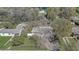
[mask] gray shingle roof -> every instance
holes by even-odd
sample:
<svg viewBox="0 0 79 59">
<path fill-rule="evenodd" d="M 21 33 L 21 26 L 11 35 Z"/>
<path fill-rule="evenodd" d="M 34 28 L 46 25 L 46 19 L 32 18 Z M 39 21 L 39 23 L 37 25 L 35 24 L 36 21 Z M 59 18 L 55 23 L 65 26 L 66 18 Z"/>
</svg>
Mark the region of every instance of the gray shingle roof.
<svg viewBox="0 0 79 59">
<path fill-rule="evenodd" d="M 51 40 L 52 36 L 53 38 L 54 32 L 52 32 L 53 28 L 49 26 L 38 26 L 40 27 L 35 27 L 32 29 L 32 33 L 33 33 L 38 36 L 44 39 L 45 40 Z"/>
<path fill-rule="evenodd" d="M 0 29 L 0 33 L 10 33 L 14 34 L 19 33 L 19 31 L 15 29 L 2 29 L 1 31 Z"/>
<path fill-rule="evenodd" d="M 25 23 L 22 23 L 18 25 L 17 26 L 15 29 L 0 29 L 0 33 L 11 33 L 16 34 L 21 32 L 19 31 L 22 31 L 24 26 L 26 26 Z"/>
<path fill-rule="evenodd" d="M 48 26 L 47 27 L 43 26 L 45 27 L 42 26 L 40 27 L 34 27 L 32 30 L 32 32 L 39 33 L 48 34 L 46 33 L 51 33 L 51 30 L 52 28 Z"/>
</svg>

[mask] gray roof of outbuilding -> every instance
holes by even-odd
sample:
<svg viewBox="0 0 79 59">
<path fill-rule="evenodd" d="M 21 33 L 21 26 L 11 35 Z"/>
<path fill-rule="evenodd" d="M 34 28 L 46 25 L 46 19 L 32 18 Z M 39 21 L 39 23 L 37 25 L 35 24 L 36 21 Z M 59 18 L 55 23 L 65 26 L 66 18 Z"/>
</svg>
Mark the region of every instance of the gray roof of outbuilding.
<svg viewBox="0 0 79 59">
<path fill-rule="evenodd" d="M 0 33 L 13 33 L 14 34 L 19 33 L 19 31 L 15 29 L 2 29 L 1 31 L 0 29 Z"/>
</svg>

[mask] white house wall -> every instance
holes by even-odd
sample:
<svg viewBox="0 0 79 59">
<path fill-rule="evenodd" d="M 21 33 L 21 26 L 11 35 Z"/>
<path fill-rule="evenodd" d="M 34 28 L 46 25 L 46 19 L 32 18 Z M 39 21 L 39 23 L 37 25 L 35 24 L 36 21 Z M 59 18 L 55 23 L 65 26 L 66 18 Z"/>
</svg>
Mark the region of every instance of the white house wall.
<svg viewBox="0 0 79 59">
<path fill-rule="evenodd" d="M 14 36 L 14 34 L 10 33 L 11 34 L 7 33 L 0 33 L 0 36 Z"/>
<path fill-rule="evenodd" d="M 33 33 L 28 33 L 27 36 L 33 36 L 35 34 Z"/>
</svg>

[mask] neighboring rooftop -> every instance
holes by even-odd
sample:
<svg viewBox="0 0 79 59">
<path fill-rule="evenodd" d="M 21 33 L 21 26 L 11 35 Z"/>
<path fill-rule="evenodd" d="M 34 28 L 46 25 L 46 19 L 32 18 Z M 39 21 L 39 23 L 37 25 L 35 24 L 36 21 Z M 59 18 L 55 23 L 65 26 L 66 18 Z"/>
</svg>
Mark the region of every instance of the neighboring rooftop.
<svg viewBox="0 0 79 59">
<path fill-rule="evenodd" d="M 79 27 L 77 26 L 72 28 L 72 32 L 75 34 L 78 34 L 79 36 Z"/>
<path fill-rule="evenodd" d="M 79 20 L 79 18 L 77 16 L 74 16 L 70 17 L 71 21 L 75 22 L 75 21 Z"/>
<path fill-rule="evenodd" d="M 48 26 L 41 26 L 37 27 L 34 27 L 32 30 L 33 34 L 34 32 L 37 33 L 43 33 L 44 34 L 51 33 L 52 29 L 52 27 Z"/>
<path fill-rule="evenodd" d="M 0 29 L 0 33 L 10 33 L 14 34 L 19 33 L 19 31 L 15 29 L 2 29 L 1 31 Z"/>
<path fill-rule="evenodd" d="M 22 31 L 24 25 L 25 27 L 25 24 L 21 23 L 23 24 L 16 25 L 18 26 L 14 29 L 3 29 L 5 28 L 1 29 L 0 28 L 0 33 L 12 33 L 13 34 L 20 33 L 20 31 Z"/>
</svg>

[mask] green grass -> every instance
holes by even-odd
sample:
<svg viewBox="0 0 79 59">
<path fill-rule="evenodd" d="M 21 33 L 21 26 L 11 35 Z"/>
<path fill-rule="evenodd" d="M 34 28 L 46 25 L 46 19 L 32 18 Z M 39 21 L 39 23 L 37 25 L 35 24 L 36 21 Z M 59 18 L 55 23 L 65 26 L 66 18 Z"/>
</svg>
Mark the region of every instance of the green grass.
<svg viewBox="0 0 79 59">
<path fill-rule="evenodd" d="M 15 46 L 11 47 L 11 50 L 47 50 L 43 48 L 41 48 L 39 47 L 36 39 L 31 37 L 30 39 L 28 38 L 27 37 L 24 41 L 24 44 L 23 44 L 19 46 Z"/>
<path fill-rule="evenodd" d="M 61 49 L 59 50 L 64 51 L 72 51 L 76 50 L 76 46 L 75 45 L 77 41 L 77 39 L 73 38 L 75 39 L 70 38 L 72 39 L 68 39 L 70 43 L 69 45 L 67 41 L 66 44 L 67 42 L 67 46 L 62 39 L 61 41 Z"/>
<path fill-rule="evenodd" d="M 6 37 L 2 36 L 2 38 L 0 35 L 0 50 L 2 50 L 8 48 L 8 45 L 4 45 L 6 46 L 3 45 L 12 37 L 8 37 L 4 36 Z"/>
</svg>

